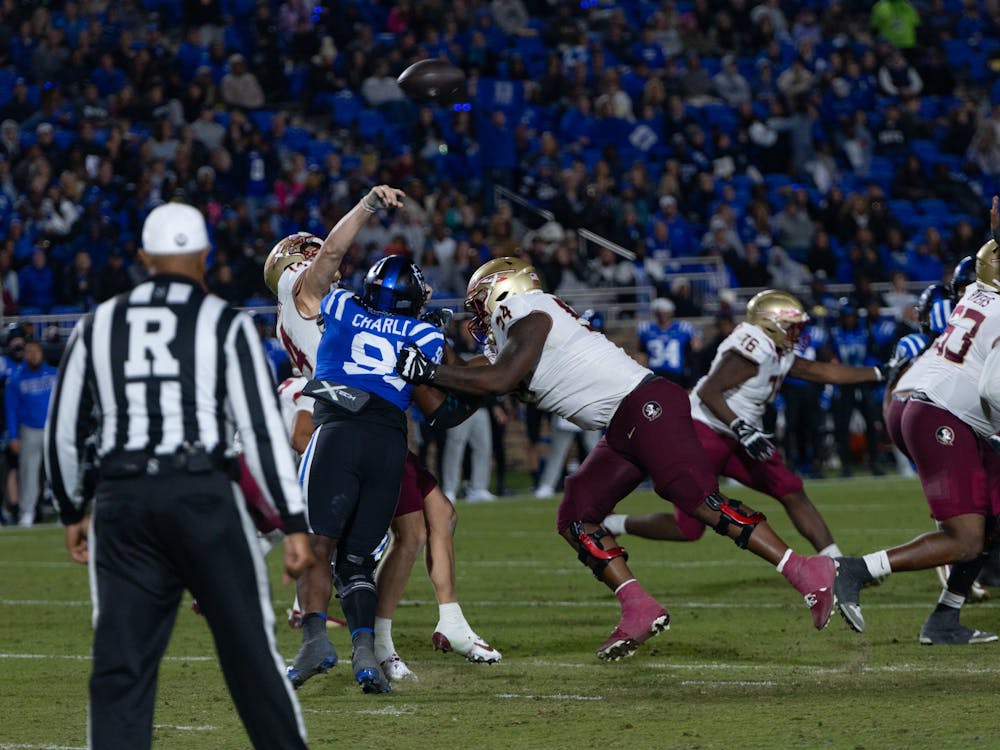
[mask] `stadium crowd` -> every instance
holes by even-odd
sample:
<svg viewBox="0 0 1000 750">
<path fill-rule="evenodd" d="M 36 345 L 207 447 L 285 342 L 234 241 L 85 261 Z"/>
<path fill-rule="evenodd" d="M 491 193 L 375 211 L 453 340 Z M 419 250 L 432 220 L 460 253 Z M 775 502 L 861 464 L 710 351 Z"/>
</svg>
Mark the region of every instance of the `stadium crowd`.
<svg viewBox="0 0 1000 750">
<path fill-rule="evenodd" d="M 282 236 L 301 229 L 322 236 L 374 184 L 387 183 L 407 190 L 406 208 L 365 228 L 345 260 L 344 277 L 357 286 L 372 261 L 385 254 L 409 254 L 421 264 L 438 297 L 461 297 L 471 272 L 488 258 L 521 253 L 538 266 L 550 290 L 653 285 L 680 318 L 701 315 L 704 301 L 668 272 L 675 259 L 708 255 L 722 260 L 730 286 L 795 288 L 818 315 L 813 339 L 821 349 L 826 333 L 853 331 L 857 363 L 883 359 L 906 316 L 915 284 L 943 279 L 958 259 L 977 250 L 985 227 L 983 206 L 1000 184 L 1000 6 L 993 0 L 786 1 L 698 0 L 691 2 L 504 0 L 366 2 L 293 0 L 167 0 L 5 2 L 0 5 L 0 278 L 4 317 L 81 312 L 143 279 L 135 230 L 154 206 L 177 196 L 199 207 L 207 218 L 214 246 L 208 286 L 232 303 L 271 305 L 260 273 L 268 251 Z M 468 73 L 469 101 L 446 107 L 424 107 L 405 98 L 394 79 L 413 60 L 446 56 Z M 504 187 L 555 218 L 537 231 L 495 193 Z M 583 227 L 635 253 L 631 262 L 606 249 L 587 254 L 574 231 Z M 846 306 L 824 288 L 835 281 L 856 287 Z M 712 360 L 696 352 L 685 365 L 689 382 Z M 892 281 L 889 294 L 872 292 L 871 283 Z M 817 449 L 790 450 L 806 464 Z M 59 351 L 54 328 L 47 353 Z M 849 356 L 831 345 L 826 356 Z"/>
</svg>

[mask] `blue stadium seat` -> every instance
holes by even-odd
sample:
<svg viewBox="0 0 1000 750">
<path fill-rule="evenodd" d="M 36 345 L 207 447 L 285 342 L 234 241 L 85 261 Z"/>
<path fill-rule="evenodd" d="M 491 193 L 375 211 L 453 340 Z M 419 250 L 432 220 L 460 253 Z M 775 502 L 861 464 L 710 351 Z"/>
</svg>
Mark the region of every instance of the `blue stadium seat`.
<svg viewBox="0 0 1000 750">
<path fill-rule="evenodd" d="M 274 112 L 263 110 L 249 112 L 248 116 L 250 120 L 258 130 L 264 133 L 269 132 L 271 127 L 274 116 Z"/>
<path fill-rule="evenodd" d="M 348 92 L 342 92 L 337 95 L 332 106 L 332 113 L 333 121 L 338 125 L 342 127 L 352 127 L 357 120 L 363 108 L 361 100 L 356 96 Z"/>
<path fill-rule="evenodd" d="M 948 204 L 944 200 L 935 198 L 930 198 L 917 201 L 917 207 L 920 212 L 925 215 L 938 215 L 945 216 L 949 214 Z"/>
</svg>

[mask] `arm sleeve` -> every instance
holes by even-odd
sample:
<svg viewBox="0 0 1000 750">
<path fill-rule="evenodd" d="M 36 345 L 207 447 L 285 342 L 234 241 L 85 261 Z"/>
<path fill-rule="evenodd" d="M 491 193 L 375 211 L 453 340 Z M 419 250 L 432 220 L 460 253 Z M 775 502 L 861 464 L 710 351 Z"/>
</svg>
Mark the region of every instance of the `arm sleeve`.
<svg viewBox="0 0 1000 750">
<path fill-rule="evenodd" d="M 439 364 L 443 361 L 444 349 L 444 337 L 440 330 L 428 324 L 422 324 L 426 326 L 426 331 L 422 328 L 414 332 L 414 342 L 419 349 L 430 359 L 435 363 Z"/>
<path fill-rule="evenodd" d="M 258 335 L 249 317 L 240 312 L 231 321 L 224 345 L 227 404 L 243 444 L 244 458 L 266 501 L 282 517 L 286 534 L 307 531 L 302 493 L 297 483 L 293 455 L 288 436 L 283 425 L 275 388 Z"/>
<path fill-rule="evenodd" d="M 980 377 L 978 386 L 980 395 L 990 406 L 994 410 L 1000 410 L 1000 347 L 994 345 L 986 359 Z"/>
<path fill-rule="evenodd" d="M 64 353 L 50 403 L 44 431 L 44 459 L 45 471 L 59 507 L 60 517 L 64 524 L 76 523 L 83 517 L 85 500 L 80 491 L 81 451 L 78 436 L 79 426 L 89 420 L 91 403 L 86 386 L 86 364 L 88 355 L 84 335 L 85 321 L 79 321 L 74 329 Z"/>
</svg>

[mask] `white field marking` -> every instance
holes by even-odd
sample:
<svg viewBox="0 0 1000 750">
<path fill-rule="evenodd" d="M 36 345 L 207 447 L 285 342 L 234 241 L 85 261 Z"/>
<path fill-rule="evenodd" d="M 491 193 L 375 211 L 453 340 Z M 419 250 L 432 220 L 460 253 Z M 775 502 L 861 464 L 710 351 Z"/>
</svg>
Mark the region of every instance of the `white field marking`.
<svg viewBox="0 0 1000 750">
<path fill-rule="evenodd" d="M 74 562 L 64 561 L 27 561 L 5 560 L 0 560 L 0 567 L 49 568 L 76 568 L 85 569 L 85 566 L 79 564 Z"/>
<path fill-rule="evenodd" d="M 183 731 L 214 731 L 219 729 L 219 727 L 211 725 L 181 725 L 159 724 L 154 724 L 154 729 L 163 729 Z"/>
<path fill-rule="evenodd" d="M 942 665 L 913 665 L 909 664 L 887 665 L 856 665 L 837 667 L 827 667 L 798 664 L 738 664 L 714 662 L 710 663 L 688 663 L 644 662 L 630 661 L 630 667 L 663 671 L 675 670 L 680 671 L 750 671 L 759 672 L 764 669 L 771 671 L 791 672 L 799 674 L 808 669 L 808 676 L 865 673 L 909 673 L 983 675 L 1000 674 L 1000 667 L 966 667 Z M 534 660 L 527 663 L 534 667 L 572 667 L 572 663 L 549 662 L 545 660 Z M 591 664 L 577 664 L 581 667 L 596 667 L 600 664 L 596 660 Z"/>
<path fill-rule="evenodd" d="M 6 743 L 0 743 L 0 750 L 87 750 L 87 747 L 77 746 L 68 746 L 49 744 Z"/>
<path fill-rule="evenodd" d="M 92 657 L 89 655 L 69 655 L 47 654 L 5 653 L 0 653 L 0 659 L 31 660 L 61 660 L 84 661 L 91 661 Z M 211 656 L 200 655 L 198 656 L 164 656 L 163 661 L 190 662 L 207 662 L 216 661 L 216 656 Z"/>
<path fill-rule="evenodd" d="M 0 599 L 0 605 L 7 606 L 53 606 L 74 607 L 91 606 L 92 602 L 89 600 L 44 600 L 26 599 L 22 600 L 18 599 Z"/>
<path fill-rule="evenodd" d="M 780 683 L 773 681 L 752 681 L 730 680 L 683 680 L 678 683 L 682 686 L 705 686 L 724 687 L 728 686 L 745 687 L 778 687 Z"/>
<path fill-rule="evenodd" d="M 535 700 L 539 699 L 556 700 L 585 701 L 599 701 L 604 699 L 600 696 L 588 696 L 578 695 L 556 694 L 547 695 L 537 694 L 525 694 L 501 693 L 494 696 L 501 699 L 520 699 Z"/>
<path fill-rule="evenodd" d="M 413 708 L 404 706 L 400 707 L 392 706 L 375 709 L 362 709 L 354 711 L 352 713 L 365 715 L 398 716 L 411 715 L 415 712 Z M 307 708 L 303 707 L 301 711 L 305 714 L 312 714 L 329 715 L 333 713 L 333 709 L 327 709 Z"/>
</svg>

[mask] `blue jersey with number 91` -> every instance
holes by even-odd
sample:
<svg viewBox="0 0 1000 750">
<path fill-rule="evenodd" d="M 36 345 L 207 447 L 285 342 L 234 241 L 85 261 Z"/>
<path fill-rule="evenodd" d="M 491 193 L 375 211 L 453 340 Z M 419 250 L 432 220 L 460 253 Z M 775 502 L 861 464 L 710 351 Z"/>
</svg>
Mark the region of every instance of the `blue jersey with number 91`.
<svg viewBox="0 0 1000 750">
<path fill-rule="evenodd" d="M 406 346 L 414 343 L 432 362 L 441 363 L 443 356 L 444 336 L 436 327 L 415 318 L 369 311 L 350 290 L 334 289 L 322 300 L 321 309 L 324 327 L 316 358 L 315 379 L 350 386 L 378 396 L 405 410 L 411 405 L 413 386 L 396 375 L 395 368 L 398 353 Z"/>
</svg>

